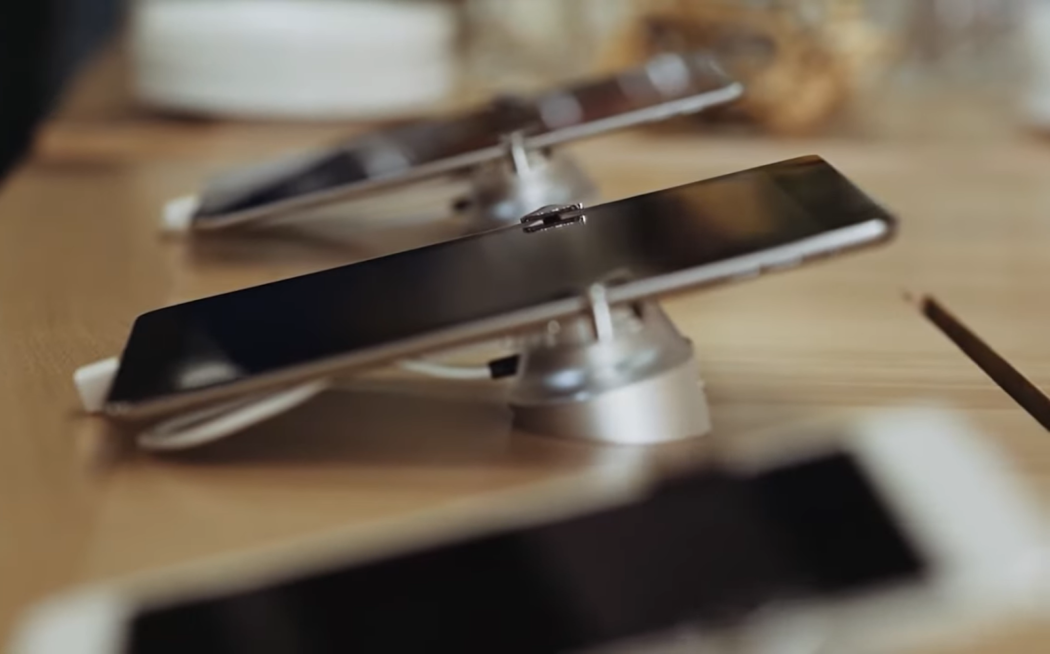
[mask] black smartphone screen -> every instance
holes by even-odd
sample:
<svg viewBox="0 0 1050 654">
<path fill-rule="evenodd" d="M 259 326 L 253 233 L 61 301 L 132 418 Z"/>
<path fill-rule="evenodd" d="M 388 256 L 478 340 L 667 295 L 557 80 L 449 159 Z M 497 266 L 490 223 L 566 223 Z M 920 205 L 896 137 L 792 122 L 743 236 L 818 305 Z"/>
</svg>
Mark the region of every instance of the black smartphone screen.
<svg viewBox="0 0 1050 654">
<path fill-rule="evenodd" d="M 204 192 L 195 219 L 204 221 L 307 195 L 347 187 L 366 181 L 398 178 L 416 168 L 499 146 L 501 137 L 517 130 L 531 137 L 601 121 L 636 111 L 729 88 L 733 83 L 708 55 L 667 55 L 655 59 L 646 67 L 604 79 L 582 83 L 530 98 L 506 98 L 495 102 L 489 107 L 469 114 L 443 119 L 422 121 L 362 135 L 323 152 L 280 160 L 244 169 L 215 180 Z"/>
<path fill-rule="evenodd" d="M 273 653 L 386 652 L 529 653 L 579 651 L 684 625 L 715 626 L 733 623 L 778 600 L 828 596 L 921 579 L 927 564 L 905 537 L 853 458 L 837 453 L 750 477 L 708 470 L 672 481 L 632 504 L 542 526 L 502 533 L 313 575 L 259 589 L 149 610 L 133 619 L 127 654 L 268 652 Z"/>
<path fill-rule="evenodd" d="M 140 316 L 135 323 L 107 402 L 130 404 L 232 384 L 259 375 L 348 355 L 370 356 L 370 348 L 411 341 L 434 333 L 580 296 L 593 282 L 614 279 L 619 283 L 648 280 L 799 242 L 841 228 L 877 221 L 888 229 L 893 219 L 819 157 L 805 157 L 586 209 L 586 222 L 528 234 L 515 226 L 154 311 Z"/>
</svg>

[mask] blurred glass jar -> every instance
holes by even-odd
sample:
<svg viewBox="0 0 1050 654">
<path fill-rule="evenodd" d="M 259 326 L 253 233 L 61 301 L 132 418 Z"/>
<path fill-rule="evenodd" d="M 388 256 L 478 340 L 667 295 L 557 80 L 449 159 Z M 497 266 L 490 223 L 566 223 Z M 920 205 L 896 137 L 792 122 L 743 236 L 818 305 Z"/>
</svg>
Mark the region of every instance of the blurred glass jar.
<svg viewBox="0 0 1050 654">
<path fill-rule="evenodd" d="M 748 94 L 736 108 L 748 119 L 773 134 L 800 135 L 831 131 L 838 134 L 892 137 L 970 137 L 999 134 L 1012 127 L 1012 103 L 1019 75 L 1017 35 L 1019 0 L 660 0 L 646 4 L 650 23 L 659 28 L 669 47 L 707 47 L 722 55 L 724 63 L 748 85 Z"/>
<path fill-rule="evenodd" d="M 1024 92 L 1021 98 L 1021 108 L 1023 119 L 1028 125 L 1044 132 L 1050 132 L 1050 0 L 1030 0 L 1024 5 L 1023 37 L 1026 59 L 1026 70 Z"/>
<path fill-rule="evenodd" d="M 1024 51 L 1019 37 L 1024 21 L 1025 0 L 915 0 L 904 5 L 901 56 L 893 75 L 881 96 L 869 99 L 870 122 L 881 135 L 909 138 L 962 139 L 999 139 L 1015 130 L 1017 123 L 1016 101 L 1021 89 L 1024 72 Z"/>
<path fill-rule="evenodd" d="M 586 76 L 595 72 L 605 39 L 630 16 L 631 0 L 462 0 L 461 5 L 466 41 L 465 49 L 467 78 L 470 90 L 479 94 L 529 92 Z"/>
<path fill-rule="evenodd" d="M 958 81 L 969 83 L 984 81 L 997 82 L 1009 77 L 1016 80 L 1018 52 L 1014 42 L 1025 5 L 1024 0 L 914 0 L 908 12 L 906 62 L 916 68 L 936 74 L 938 78 L 947 82 Z"/>
<path fill-rule="evenodd" d="M 142 102 L 154 107 L 188 113 L 237 118 L 290 119 L 386 119 L 408 117 L 428 112 L 452 98 L 458 83 L 458 19 L 454 7 L 445 2 L 413 0 L 140 0 L 133 7 L 132 42 L 135 93 Z"/>
</svg>

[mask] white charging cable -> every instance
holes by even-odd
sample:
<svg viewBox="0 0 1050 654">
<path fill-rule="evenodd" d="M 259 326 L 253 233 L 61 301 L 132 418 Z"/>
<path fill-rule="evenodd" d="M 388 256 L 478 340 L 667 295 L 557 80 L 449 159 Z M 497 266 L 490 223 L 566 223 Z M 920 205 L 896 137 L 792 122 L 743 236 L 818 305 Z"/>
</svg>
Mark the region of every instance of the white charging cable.
<svg viewBox="0 0 1050 654">
<path fill-rule="evenodd" d="M 144 449 L 152 451 L 171 451 L 188 449 L 216 441 L 298 407 L 328 388 L 330 384 L 330 379 L 320 379 L 272 393 L 257 394 L 182 414 L 160 422 L 137 434 L 137 443 Z"/>
<path fill-rule="evenodd" d="M 403 370 L 417 374 L 441 379 L 467 381 L 499 379 L 517 374 L 520 356 L 515 353 L 488 361 L 485 365 L 459 365 L 440 363 L 425 359 L 408 359 L 397 362 L 398 367 Z"/>
<path fill-rule="evenodd" d="M 219 440 L 288 411 L 310 400 L 331 386 L 331 380 L 326 378 L 306 382 L 289 388 L 252 395 L 191 411 L 161 421 L 137 434 L 137 442 L 143 449 L 153 451 L 171 451 L 188 449 Z M 470 381 L 497 379 L 515 374 L 519 360 L 517 355 L 510 355 L 479 366 L 460 366 L 419 359 L 402 360 L 397 364 L 400 368 L 412 373 L 447 380 Z M 102 410 L 119 367 L 119 359 L 114 357 L 83 366 L 74 373 L 74 378 L 84 409 L 89 412 L 97 412 Z"/>
<path fill-rule="evenodd" d="M 398 362 L 399 369 L 417 374 L 441 379 L 471 381 L 469 380 L 488 380 L 493 378 L 492 372 L 488 366 L 461 366 L 439 363 L 421 359 L 410 359 Z"/>
</svg>

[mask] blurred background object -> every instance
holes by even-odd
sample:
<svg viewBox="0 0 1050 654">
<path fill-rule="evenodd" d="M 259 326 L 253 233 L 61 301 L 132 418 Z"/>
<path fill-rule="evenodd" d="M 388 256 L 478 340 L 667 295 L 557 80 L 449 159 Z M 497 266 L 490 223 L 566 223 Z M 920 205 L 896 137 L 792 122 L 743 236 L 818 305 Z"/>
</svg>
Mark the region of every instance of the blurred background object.
<svg viewBox="0 0 1050 654">
<path fill-rule="evenodd" d="M 1017 0 L 916 0 L 911 10 L 910 19 L 906 25 L 912 59 L 943 77 L 972 80 L 984 77 L 997 77 L 1008 73 L 1012 62 L 1011 34 L 1016 26 L 1020 12 L 1027 3 Z"/>
<path fill-rule="evenodd" d="M 9 169 L 29 146 L 39 120 L 52 108 L 69 78 L 108 35 L 117 15 L 117 3 L 112 0 L 42 0 L 38 2 L 0 2 L 0 183 Z"/>
<path fill-rule="evenodd" d="M 506 0 L 474 1 L 468 37 L 475 51 L 470 72 L 475 83 L 490 89 L 503 84 L 557 84 L 562 75 L 614 70 L 635 64 L 658 52 L 708 49 L 718 55 L 731 73 L 748 86 L 748 97 L 730 109 L 679 124 L 745 125 L 761 133 L 783 136 L 823 134 L 897 138 L 983 137 L 1016 128 L 1020 101 L 1030 122 L 1040 103 L 1032 98 L 1033 73 L 1050 67 L 1050 51 L 1050 22 L 1048 4 L 1041 0 L 633 0 L 602 3 L 601 10 L 589 2 L 570 3 L 522 2 L 520 7 Z"/>
<path fill-rule="evenodd" d="M 732 108 L 658 128 L 793 137 L 812 135 L 914 140 L 997 138 L 1030 126 L 1043 129 L 1050 120 L 1050 3 L 1043 0 L 493 0 L 137 0 L 128 4 L 128 19 L 63 104 L 62 117 L 94 129 L 119 122 L 152 125 L 178 116 L 254 122 L 328 123 L 348 132 L 380 123 L 444 114 L 503 94 L 527 93 L 633 66 L 663 51 L 712 50 L 748 87 L 747 97 Z M 23 150 L 37 118 L 51 108 L 69 72 L 102 43 L 119 16 L 114 0 L 56 0 L 29 8 L 4 8 L 8 15 L 1 23 L 0 87 L 5 98 L 3 152 Z M 65 10 L 77 20 L 55 19 Z"/>
<path fill-rule="evenodd" d="M 544 88 L 595 74 L 600 53 L 607 39 L 635 18 L 636 9 L 630 0 L 464 0 L 460 3 L 465 29 L 465 69 L 469 87 L 478 92 L 500 92 L 533 93 Z M 645 54 L 625 61 L 623 67 L 635 66 L 649 57 Z"/>
<path fill-rule="evenodd" d="M 1030 0 L 1025 4 L 1023 46 L 1029 54 L 1028 63 L 1027 87 L 1023 102 L 1022 110 L 1025 118 L 1031 126 L 1042 131 L 1050 131 L 1050 3 L 1045 0 Z"/>
<path fill-rule="evenodd" d="M 719 56 L 730 72 L 748 86 L 747 98 L 727 117 L 748 120 L 775 134 L 797 135 L 815 132 L 827 126 L 851 101 L 889 67 L 897 45 L 889 30 L 878 24 L 867 5 L 859 0 L 812 0 L 752 2 L 668 0 L 661 2 L 638 3 L 639 17 L 610 45 L 606 66 L 617 67 L 645 52 L 694 49 L 710 50 Z"/>
<path fill-rule="evenodd" d="M 970 138 L 999 137 L 1016 130 L 1018 122 L 1017 100 L 1023 92 L 1025 72 L 1031 54 L 1017 37 L 1028 2 L 1023 0 L 920 0 L 908 5 L 901 28 L 905 46 L 890 85 L 871 105 L 871 122 L 886 133 L 909 137 Z"/>
<path fill-rule="evenodd" d="M 142 0 L 135 5 L 132 32 L 136 95 L 143 103 L 156 108 L 223 117 L 283 119 L 375 119 L 417 114 L 444 103 L 455 90 L 457 21 L 453 8 L 445 3 L 432 1 L 332 0 Z"/>
</svg>

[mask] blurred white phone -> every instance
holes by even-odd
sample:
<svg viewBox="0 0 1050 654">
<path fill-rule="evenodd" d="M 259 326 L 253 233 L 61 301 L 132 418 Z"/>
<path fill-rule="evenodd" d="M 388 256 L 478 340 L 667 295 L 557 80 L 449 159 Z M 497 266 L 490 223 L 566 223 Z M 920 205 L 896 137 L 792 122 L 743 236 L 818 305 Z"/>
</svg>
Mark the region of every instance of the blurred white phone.
<svg viewBox="0 0 1050 654">
<path fill-rule="evenodd" d="M 660 652 L 695 651 L 698 643 L 720 652 L 719 634 L 733 633 L 734 651 L 771 652 L 867 651 L 926 644 L 965 635 L 1000 620 L 1037 613 L 1044 595 L 1047 556 L 1040 514 L 995 449 L 951 413 L 926 408 L 882 412 L 822 427 L 834 436 L 819 446 L 784 433 L 786 446 L 774 455 L 744 457 L 672 477 L 634 470 L 597 471 L 406 520 L 332 536 L 310 544 L 242 554 L 69 592 L 31 610 L 12 644 L 15 654 L 154 654 L 168 652 Z"/>
</svg>

